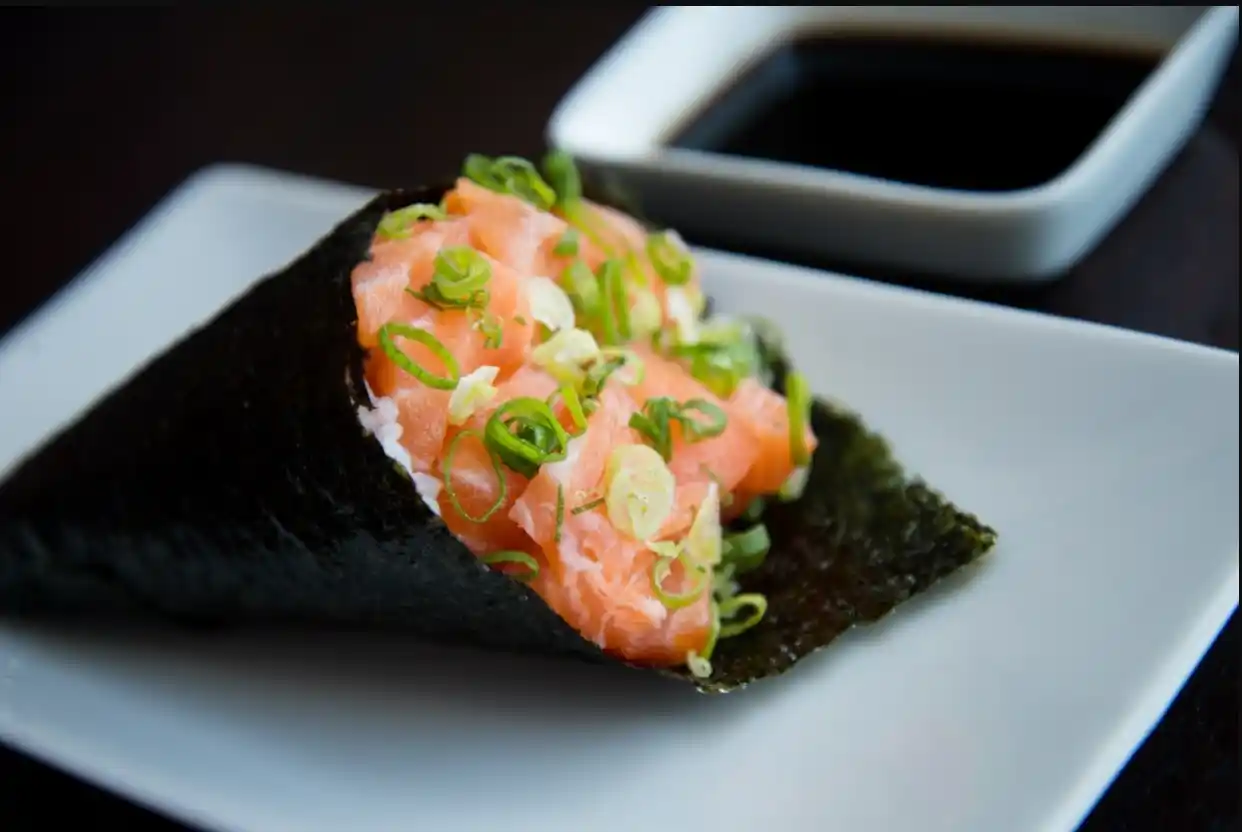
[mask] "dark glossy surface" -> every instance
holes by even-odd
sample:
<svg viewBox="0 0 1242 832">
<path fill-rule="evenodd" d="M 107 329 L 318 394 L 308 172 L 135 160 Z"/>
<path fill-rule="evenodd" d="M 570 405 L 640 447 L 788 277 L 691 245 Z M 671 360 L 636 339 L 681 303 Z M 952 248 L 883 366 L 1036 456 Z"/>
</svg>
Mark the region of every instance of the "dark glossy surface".
<svg viewBox="0 0 1242 832">
<path fill-rule="evenodd" d="M 1034 187 L 1054 179 L 1082 155 L 1158 63 L 1159 54 L 1081 48 L 1034 42 L 959 37 L 951 38 L 846 34 L 803 38 L 781 46 L 719 95 L 672 142 L 674 146 L 813 166 L 922 185 L 960 190 L 1003 191 Z"/>
<path fill-rule="evenodd" d="M 17 212 L 0 227 L 8 259 L 0 290 L 0 333 L 51 295 L 196 167 L 221 159 L 241 159 L 374 186 L 426 181 L 459 163 L 462 150 L 538 152 L 550 109 L 581 73 L 644 11 L 642 6 L 570 4 L 539 9 L 405 6 L 371 13 L 257 11 L 235 14 L 169 11 L 54 12 L 5 9 L 0 15 L 0 184 Z M 938 285 L 944 291 L 1236 349 L 1238 342 L 1238 144 L 1242 96 L 1236 60 L 1205 127 L 1109 239 L 1056 286 L 1022 291 Z M 1238 643 L 1236 613 L 1176 701 L 1085 822 L 1083 832 L 1125 832 L 1151 829 L 1220 832 L 1237 828 Z M 74 814 L 89 813 L 92 825 L 115 823 L 132 830 L 176 830 L 180 826 L 14 752 L 0 751 L 0 825 L 8 832 L 76 826 Z M 873 275 L 878 278 L 928 285 L 920 275 Z M 498 62 L 480 70 L 481 53 Z"/>
</svg>

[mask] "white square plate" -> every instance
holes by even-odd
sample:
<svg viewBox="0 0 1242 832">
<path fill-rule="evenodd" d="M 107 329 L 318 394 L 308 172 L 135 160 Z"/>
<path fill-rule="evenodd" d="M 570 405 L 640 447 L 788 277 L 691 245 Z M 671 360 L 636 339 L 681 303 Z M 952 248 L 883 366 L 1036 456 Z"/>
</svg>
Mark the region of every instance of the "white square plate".
<svg viewBox="0 0 1242 832">
<path fill-rule="evenodd" d="M 1000 530 L 1000 544 L 984 566 L 804 662 L 786 676 L 722 698 L 702 697 L 675 683 L 609 668 L 425 647 L 390 638 L 119 636 L 10 625 L 0 627 L 0 737 L 64 768 L 195 823 L 227 830 L 621 830 L 669 828 L 962 832 L 1069 830 L 1077 823 L 1168 704 L 1238 599 L 1239 404 L 1237 355 L 1109 329 L 902 290 L 752 259 L 701 252 L 709 288 L 724 309 L 747 309 L 779 320 L 816 390 L 848 402 L 890 437 L 904 463 Z M 0 475 L 26 450 L 183 330 L 205 319 L 259 276 L 292 258 L 367 197 L 362 190 L 243 167 L 220 167 L 194 177 L 72 286 L 0 344 Z"/>
</svg>

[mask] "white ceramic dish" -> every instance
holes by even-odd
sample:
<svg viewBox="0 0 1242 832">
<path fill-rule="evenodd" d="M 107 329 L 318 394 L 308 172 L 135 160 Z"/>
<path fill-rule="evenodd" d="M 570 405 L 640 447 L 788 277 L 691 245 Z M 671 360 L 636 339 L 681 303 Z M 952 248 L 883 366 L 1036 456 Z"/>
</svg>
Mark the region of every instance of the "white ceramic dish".
<svg viewBox="0 0 1242 832">
<path fill-rule="evenodd" d="M 548 142 L 576 154 L 584 168 L 608 173 L 669 224 L 693 226 L 740 242 L 966 279 L 1049 281 L 1062 275 L 1114 226 L 1168 163 L 1199 124 L 1237 38 L 1238 7 L 1050 6 L 992 6 L 674 6 L 654 11 L 612 48 L 560 102 L 548 127 Z M 1045 39 L 1112 45 L 1126 43 L 1164 52 L 1164 61 L 1078 162 L 1052 181 L 1030 189 L 999 193 L 942 190 L 816 168 L 668 147 L 667 142 L 701 106 L 772 49 L 798 34 L 844 28 L 886 31 L 966 31 L 978 33 L 1025 33 Z"/>
<path fill-rule="evenodd" d="M 1088 325 L 926 295 L 766 262 L 702 252 L 708 285 L 723 309 L 744 307 L 778 320 L 816 389 L 849 402 L 892 439 L 903 461 L 1000 529 L 1001 543 L 984 568 L 909 605 L 878 627 L 854 633 L 780 678 L 722 698 L 701 697 L 675 683 L 606 668 L 432 648 L 369 638 L 107 636 L 9 624 L 0 628 L 0 737 L 69 770 L 205 827 L 230 830 L 491 830 L 562 832 L 662 829 L 975 832 L 1066 832 L 1074 827 L 1163 710 L 1238 600 L 1238 361 L 1235 355 Z M 259 275 L 292 258 L 367 196 L 360 190 L 247 168 L 222 167 L 194 177 L 65 292 L 0 343 L 0 469 L 186 328 L 208 317 Z"/>
</svg>

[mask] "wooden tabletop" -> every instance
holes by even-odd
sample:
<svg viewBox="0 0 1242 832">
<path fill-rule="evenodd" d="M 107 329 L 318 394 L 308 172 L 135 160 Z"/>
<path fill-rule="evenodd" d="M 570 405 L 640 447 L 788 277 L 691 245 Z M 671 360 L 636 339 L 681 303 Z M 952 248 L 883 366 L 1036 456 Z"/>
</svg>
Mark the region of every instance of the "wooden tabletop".
<svg viewBox="0 0 1242 832">
<path fill-rule="evenodd" d="M 9 267 L 0 284 L 0 336 L 81 270 L 186 176 L 201 166 L 224 160 L 245 161 L 376 187 L 417 183 L 456 169 L 464 152 L 539 153 L 551 108 L 593 61 L 641 16 L 646 7 L 617 3 L 518 7 L 410 4 L 372 11 L 214 12 L 157 9 L 90 11 L 0 10 L 0 183 L 15 212 L 1 225 Z M 1152 332 L 1235 350 L 1238 346 L 1238 162 L 1240 86 L 1236 55 L 1207 123 L 1117 230 L 1061 283 L 1033 290 L 970 288 L 928 281 L 917 275 L 863 275 Z M 1238 635 L 1234 616 L 1161 723 L 1116 780 L 1082 828 L 1091 832 L 1137 829 L 1220 830 L 1237 828 Z M 49 829 L 75 811 L 90 811 L 92 825 L 110 821 L 138 830 L 184 828 L 0 746 L 0 829 Z M 727 240 L 694 240 L 740 251 Z M 849 264 L 818 263 L 846 270 Z"/>
</svg>

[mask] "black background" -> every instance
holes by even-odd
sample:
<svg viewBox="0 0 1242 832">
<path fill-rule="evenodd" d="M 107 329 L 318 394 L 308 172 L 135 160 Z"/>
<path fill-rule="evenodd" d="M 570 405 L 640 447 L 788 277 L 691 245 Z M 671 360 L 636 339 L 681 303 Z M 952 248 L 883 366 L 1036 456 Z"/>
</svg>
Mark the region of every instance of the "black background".
<svg viewBox="0 0 1242 832">
<path fill-rule="evenodd" d="M 62 286 L 196 168 L 221 160 L 252 162 L 375 187 L 419 183 L 455 170 L 465 152 L 538 153 L 551 109 L 581 74 L 647 7 L 616 3 L 538 6 L 404 4 L 367 11 L 183 10 L 0 10 L 0 191 L 13 209 L 1 226 L 7 268 L 0 280 L 0 336 Z M 1057 285 L 1032 290 L 970 289 L 904 276 L 865 274 L 1068 316 L 1096 320 L 1236 350 L 1238 343 L 1238 203 L 1239 77 L 1236 55 L 1206 125 L 1106 242 Z M 1223 830 L 1237 828 L 1238 642 L 1235 614 L 1168 713 L 1093 811 L 1083 830 Z M 85 811 L 94 825 L 115 821 L 134 831 L 181 827 L 0 746 L 0 829 L 47 829 Z M 730 249 L 729 240 L 693 240 Z"/>
</svg>

